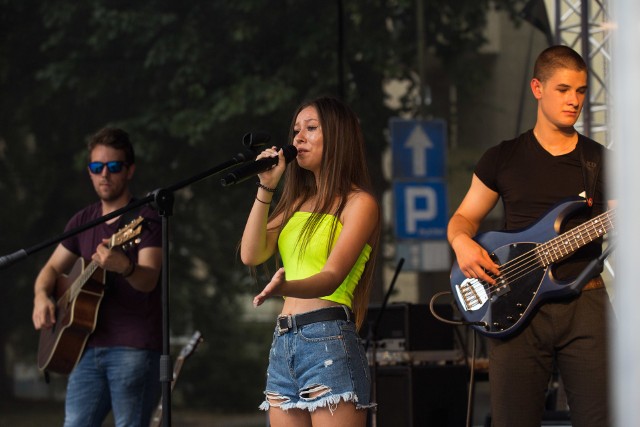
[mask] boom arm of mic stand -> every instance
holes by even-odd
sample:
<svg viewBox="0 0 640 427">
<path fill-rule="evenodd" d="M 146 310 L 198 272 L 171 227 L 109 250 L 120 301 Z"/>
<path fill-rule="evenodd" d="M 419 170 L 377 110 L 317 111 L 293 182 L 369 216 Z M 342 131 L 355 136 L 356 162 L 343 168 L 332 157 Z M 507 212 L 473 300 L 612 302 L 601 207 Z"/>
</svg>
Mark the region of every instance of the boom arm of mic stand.
<svg viewBox="0 0 640 427">
<path fill-rule="evenodd" d="M 60 242 L 65 239 L 104 222 L 121 215 L 126 212 L 138 207 L 152 202 L 156 202 L 156 196 L 151 194 L 143 198 L 136 200 L 126 206 L 94 220 L 88 222 L 76 228 L 63 233 L 51 239 L 49 239 L 25 249 L 21 249 L 6 255 L 0 256 L 0 270 L 4 269 L 40 250 Z M 165 189 L 172 192 L 210 176 L 224 171 L 241 163 L 254 159 L 257 154 L 250 150 L 246 150 L 235 155 L 231 160 L 222 163 L 210 169 L 195 175 L 190 178 L 173 185 Z"/>
<path fill-rule="evenodd" d="M 56 237 L 46 240 L 27 249 L 21 249 L 11 254 L 0 257 L 0 269 L 8 267 L 14 263 L 44 248 L 59 242 L 65 239 L 95 226 L 112 218 L 119 216 L 124 213 L 144 204 L 148 203 L 154 199 L 151 197 L 140 199 L 141 200 L 136 200 L 124 207 L 96 219 L 88 222 L 76 228 L 63 233 Z"/>
</svg>

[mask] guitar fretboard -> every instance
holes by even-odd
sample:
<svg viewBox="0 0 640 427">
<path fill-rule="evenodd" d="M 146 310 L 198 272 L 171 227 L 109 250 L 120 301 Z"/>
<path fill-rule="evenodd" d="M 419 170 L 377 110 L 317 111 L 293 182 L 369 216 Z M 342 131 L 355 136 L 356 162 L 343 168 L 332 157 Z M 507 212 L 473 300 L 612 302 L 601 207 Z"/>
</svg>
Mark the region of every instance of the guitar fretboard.
<svg viewBox="0 0 640 427">
<path fill-rule="evenodd" d="M 587 244 L 601 237 L 614 228 L 613 220 L 615 215 L 615 210 L 610 210 L 590 220 L 537 247 L 536 252 L 542 266 L 547 266 L 566 257 Z"/>
<path fill-rule="evenodd" d="M 93 260 L 78 276 L 69 288 L 69 292 L 70 300 L 75 300 L 79 294 L 83 286 L 89 279 L 98 268 L 98 264 Z"/>
<path fill-rule="evenodd" d="M 69 296 L 69 301 L 72 301 L 76 299 L 80 293 L 84 285 L 92 276 L 99 266 L 95 261 L 91 261 L 79 275 L 69 288 L 68 292 Z M 116 236 L 121 235 L 130 234 L 132 233 L 130 228 L 128 228 L 111 237 L 111 241 L 107 244 L 107 248 L 110 250 L 115 246 Z"/>
</svg>

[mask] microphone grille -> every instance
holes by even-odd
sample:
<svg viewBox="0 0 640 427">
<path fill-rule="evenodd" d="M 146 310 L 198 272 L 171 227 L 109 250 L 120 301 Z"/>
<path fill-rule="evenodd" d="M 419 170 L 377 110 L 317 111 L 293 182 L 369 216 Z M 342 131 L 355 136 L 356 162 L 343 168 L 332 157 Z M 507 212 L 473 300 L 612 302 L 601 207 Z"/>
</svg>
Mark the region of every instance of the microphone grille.
<svg viewBox="0 0 640 427">
<path fill-rule="evenodd" d="M 297 155 L 297 150 L 295 146 L 291 145 L 286 145 L 288 146 L 283 147 L 283 153 L 286 163 L 288 163 L 292 161 Z"/>
</svg>

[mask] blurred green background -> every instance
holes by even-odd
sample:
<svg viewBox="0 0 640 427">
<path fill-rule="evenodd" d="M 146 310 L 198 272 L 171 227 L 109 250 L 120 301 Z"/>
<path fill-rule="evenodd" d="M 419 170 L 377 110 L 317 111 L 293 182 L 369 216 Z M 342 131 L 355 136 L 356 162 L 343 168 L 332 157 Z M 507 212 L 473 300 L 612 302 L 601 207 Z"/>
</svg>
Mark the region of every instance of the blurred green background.
<svg viewBox="0 0 640 427">
<path fill-rule="evenodd" d="M 228 160 L 243 148 L 241 139 L 247 132 L 267 131 L 275 145 L 285 145 L 291 114 L 300 101 L 323 94 L 340 96 L 359 114 L 366 137 L 370 167 L 381 201 L 389 191 L 389 118 L 444 118 L 448 127 L 448 176 L 450 205 L 455 208 L 468 184 L 477 155 L 487 147 L 530 127 L 533 108 L 522 86 L 528 82 L 530 61 L 546 43 L 546 36 L 525 21 L 521 13 L 526 0 L 386 0 L 317 2 L 306 0 L 161 1 L 83 0 L 0 0 L 0 256 L 31 248 L 59 235 L 72 214 L 96 198 L 85 171 L 87 137 L 106 124 L 127 129 L 136 149 L 138 167 L 133 189 L 138 196 L 179 182 Z M 238 259 L 236 248 L 256 189 L 251 181 L 224 189 L 216 176 L 178 190 L 170 223 L 171 261 L 170 292 L 172 351 L 175 357 L 194 331 L 200 330 L 205 340 L 184 366 L 172 398 L 176 413 L 247 414 L 258 420 L 268 351 L 277 301 L 255 311 L 249 302 L 265 282 L 268 271 L 254 279 Z M 0 271 L 0 425 L 60 425 L 65 377 L 54 377 L 47 386 L 35 364 L 38 336 L 31 323 L 33 280 L 54 247 L 46 247 Z M 380 302 L 395 263 L 390 208 L 385 207 L 384 243 L 372 302 Z M 429 288 L 416 285 L 399 299 L 424 302 L 439 288 L 447 288 L 447 272 L 403 276 L 404 282 L 430 280 Z M 40 424 L 38 413 L 52 414 Z M 25 423 L 16 424 L 15 411 Z"/>
</svg>

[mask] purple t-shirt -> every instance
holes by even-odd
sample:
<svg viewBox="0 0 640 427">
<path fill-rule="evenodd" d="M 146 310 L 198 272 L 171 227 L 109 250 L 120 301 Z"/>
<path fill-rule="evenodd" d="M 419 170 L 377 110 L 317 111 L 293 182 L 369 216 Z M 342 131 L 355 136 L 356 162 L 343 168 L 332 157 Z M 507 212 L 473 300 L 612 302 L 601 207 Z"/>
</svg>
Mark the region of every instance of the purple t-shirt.
<svg viewBox="0 0 640 427">
<path fill-rule="evenodd" d="M 162 350 L 162 340 L 161 285 L 157 284 L 153 291 L 147 293 L 136 290 L 120 274 L 109 273 L 104 296 L 99 308 L 96 328 L 89 338 L 87 347 L 106 347 L 123 346 L 143 349 Z M 102 238 L 109 238 L 124 226 L 115 221 L 111 224 L 102 223 L 62 241 L 62 246 L 89 262 Z M 139 243 L 125 252 L 132 260 L 137 262 L 139 250 L 148 247 L 162 247 L 162 229 L 159 215 L 152 209 L 143 205 L 138 214 L 145 219 Z M 98 202 L 87 207 L 75 214 L 66 225 L 65 232 L 102 216 L 101 203 Z"/>
</svg>

